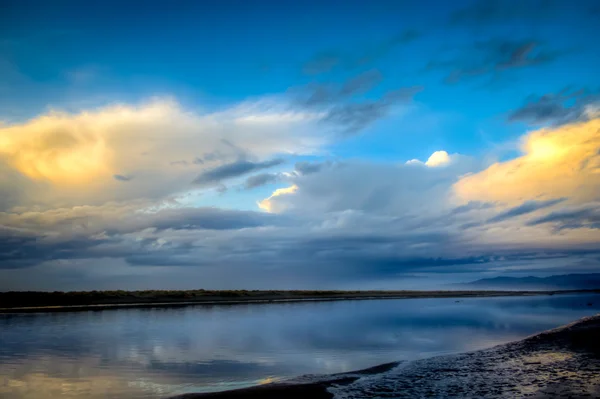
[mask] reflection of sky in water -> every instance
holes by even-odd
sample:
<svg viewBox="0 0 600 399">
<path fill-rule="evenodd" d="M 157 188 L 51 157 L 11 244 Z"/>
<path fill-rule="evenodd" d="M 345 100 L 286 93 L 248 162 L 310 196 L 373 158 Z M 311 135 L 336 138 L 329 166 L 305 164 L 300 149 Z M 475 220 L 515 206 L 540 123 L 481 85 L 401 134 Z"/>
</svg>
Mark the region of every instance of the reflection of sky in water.
<svg viewBox="0 0 600 399">
<path fill-rule="evenodd" d="M 516 339 L 567 323 L 600 310 L 600 295 L 570 295 L 569 296 L 502 298 L 452 299 L 384 300 L 285 304 L 189 307 L 185 308 L 131 309 L 90 312 L 0 316 L 0 396 L 4 398 L 99 397 L 158 397 L 192 391 L 229 389 L 307 373 L 332 373 L 353 370 L 391 361 L 432 356 L 437 354 L 473 350 Z"/>
</svg>

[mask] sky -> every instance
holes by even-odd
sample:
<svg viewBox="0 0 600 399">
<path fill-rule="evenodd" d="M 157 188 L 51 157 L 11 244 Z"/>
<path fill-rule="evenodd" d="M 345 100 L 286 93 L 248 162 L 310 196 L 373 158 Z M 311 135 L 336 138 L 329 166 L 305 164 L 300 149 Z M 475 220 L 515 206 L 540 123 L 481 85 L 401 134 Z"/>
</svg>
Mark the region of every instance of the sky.
<svg viewBox="0 0 600 399">
<path fill-rule="evenodd" d="M 187 289 L 432 289 L 485 277 L 600 272 L 600 40 L 600 6 L 597 1 L 526 0 L 394 1 L 105 1 L 101 2 L 5 0 L 0 1 L 0 290 Z"/>
</svg>

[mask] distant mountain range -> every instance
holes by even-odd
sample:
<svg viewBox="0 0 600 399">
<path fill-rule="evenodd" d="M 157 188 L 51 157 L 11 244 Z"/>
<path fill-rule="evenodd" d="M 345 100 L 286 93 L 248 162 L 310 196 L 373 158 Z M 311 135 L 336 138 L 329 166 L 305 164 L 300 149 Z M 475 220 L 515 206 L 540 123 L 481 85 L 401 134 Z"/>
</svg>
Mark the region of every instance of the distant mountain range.
<svg viewBox="0 0 600 399">
<path fill-rule="evenodd" d="M 600 289 L 600 273 L 592 273 L 590 274 L 577 274 L 557 275 L 546 277 L 536 277 L 532 276 L 524 277 L 504 277 L 488 278 L 455 285 L 460 286 L 466 289 L 483 289 L 506 290 L 564 290 L 587 289 Z"/>
</svg>

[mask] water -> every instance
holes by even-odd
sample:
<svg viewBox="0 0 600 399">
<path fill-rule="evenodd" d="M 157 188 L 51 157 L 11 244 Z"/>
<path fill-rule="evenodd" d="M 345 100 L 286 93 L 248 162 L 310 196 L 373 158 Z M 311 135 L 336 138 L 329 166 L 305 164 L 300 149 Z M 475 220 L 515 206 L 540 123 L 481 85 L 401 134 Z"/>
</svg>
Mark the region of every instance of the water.
<svg viewBox="0 0 600 399">
<path fill-rule="evenodd" d="M 336 373 L 364 368 L 383 363 L 479 349 L 514 340 L 600 312 L 600 295 L 586 294 L 530 297 L 456 299 L 429 299 L 320 302 L 224 306 L 200 306 L 180 308 L 132 309 L 63 313 L 0 315 L 0 398 L 161 398 L 188 392 L 217 391 L 264 383 L 306 374 Z"/>
</svg>

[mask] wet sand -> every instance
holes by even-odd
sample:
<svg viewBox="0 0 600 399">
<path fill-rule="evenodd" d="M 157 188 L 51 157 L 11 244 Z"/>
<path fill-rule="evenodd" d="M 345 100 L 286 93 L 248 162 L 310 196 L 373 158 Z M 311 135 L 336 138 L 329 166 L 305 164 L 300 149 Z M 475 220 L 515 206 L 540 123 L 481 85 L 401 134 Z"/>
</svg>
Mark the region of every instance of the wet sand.
<svg viewBox="0 0 600 399">
<path fill-rule="evenodd" d="M 416 398 L 421 397 L 448 398 L 600 398 L 600 314 L 595 316 L 582 319 L 572 324 L 538 334 L 523 340 L 484 350 L 463 354 L 443 356 L 409 362 L 384 365 L 357 372 L 306 379 L 307 383 L 302 383 L 302 378 L 283 383 L 276 383 L 232 391 L 204 394 L 185 394 L 177 399 L 208 398 L 222 399 L 233 398 L 257 399 L 262 398 L 335 398 L 352 399 L 377 397 L 382 398 Z"/>
</svg>

